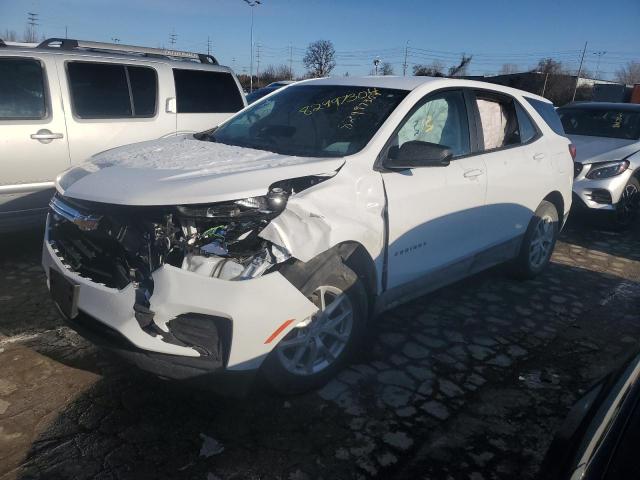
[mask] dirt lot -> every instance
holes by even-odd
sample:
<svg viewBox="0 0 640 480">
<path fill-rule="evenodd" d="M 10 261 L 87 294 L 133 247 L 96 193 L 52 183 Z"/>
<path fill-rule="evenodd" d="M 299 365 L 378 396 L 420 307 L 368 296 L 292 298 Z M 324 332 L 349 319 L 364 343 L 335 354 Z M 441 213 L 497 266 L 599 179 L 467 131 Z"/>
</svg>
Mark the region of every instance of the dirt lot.
<svg viewBox="0 0 640 480">
<path fill-rule="evenodd" d="M 576 223 L 564 231 L 549 270 L 536 281 L 516 282 L 498 268 L 421 298 L 387 313 L 376 325 L 362 357 L 319 392 L 282 399 L 257 390 L 243 400 L 227 399 L 152 378 L 132 369 L 91 346 L 62 325 L 48 296 L 39 264 L 40 232 L 2 237 L 0 248 L 0 479 L 114 478 L 263 479 L 367 478 L 488 479 L 532 479 L 557 426 L 575 400 L 596 379 L 637 349 L 640 336 L 640 231 L 619 234 L 603 232 Z"/>
</svg>

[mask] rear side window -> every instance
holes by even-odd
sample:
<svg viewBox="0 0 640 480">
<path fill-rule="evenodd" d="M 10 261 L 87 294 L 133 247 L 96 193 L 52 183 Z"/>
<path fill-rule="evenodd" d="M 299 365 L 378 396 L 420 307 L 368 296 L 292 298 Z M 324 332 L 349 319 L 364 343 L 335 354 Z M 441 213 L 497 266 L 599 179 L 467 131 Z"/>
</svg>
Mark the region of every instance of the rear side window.
<svg viewBox="0 0 640 480">
<path fill-rule="evenodd" d="M 526 97 L 524 97 L 526 100 L 536 111 L 556 134 L 564 136 L 565 134 L 563 126 L 561 121 L 553 105 L 550 103 Z"/>
<path fill-rule="evenodd" d="M 174 76 L 176 92 L 178 113 L 235 113 L 244 107 L 239 89 L 232 75 L 225 72 L 218 72 L 174 69 Z"/>
<path fill-rule="evenodd" d="M 519 103 L 515 103 L 521 141 L 523 143 L 527 143 L 532 140 L 537 136 L 538 132 L 532 121 L 529 116 Z"/>
<path fill-rule="evenodd" d="M 157 79 L 155 71 L 151 68 L 105 63 L 69 62 L 67 68 L 74 113 L 79 117 L 85 119 L 151 117 L 155 115 L 157 94 Z"/>
<path fill-rule="evenodd" d="M 476 97 L 477 105 L 480 117 L 485 150 L 491 150 L 520 144 L 521 140 L 514 100 L 508 97 L 491 93 L 477 92 Z"/>
<path fill-rule="evenodd" d="M 0 119 L 43 119 L 46 115 L 46 103 L 43 72 L 40 62 L 34 59 L 2 58 L 0 62 Z"/>
</svg>

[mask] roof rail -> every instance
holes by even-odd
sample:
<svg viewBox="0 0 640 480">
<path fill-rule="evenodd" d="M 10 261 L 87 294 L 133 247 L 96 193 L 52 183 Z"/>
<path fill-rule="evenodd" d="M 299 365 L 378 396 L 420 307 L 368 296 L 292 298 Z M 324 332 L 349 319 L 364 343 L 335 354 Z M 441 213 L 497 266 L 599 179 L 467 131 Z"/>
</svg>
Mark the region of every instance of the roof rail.
<svg viewBox="0 0 640 480">
<path fill-rule="evenodd" d="M 85 49 L 99 51 L 112 51 L 124 53 L 131 53 L 154 57 L 167 57 L 195 61 L 208 64 L 218 65 L 218 61 L 211 55 L 176 50 L 144 47 L 120 44 L 69 39 L 57 38 L 49 38 L 40 43 L 36 48 L 58 48 L 64 50 Z"/>
</svg>

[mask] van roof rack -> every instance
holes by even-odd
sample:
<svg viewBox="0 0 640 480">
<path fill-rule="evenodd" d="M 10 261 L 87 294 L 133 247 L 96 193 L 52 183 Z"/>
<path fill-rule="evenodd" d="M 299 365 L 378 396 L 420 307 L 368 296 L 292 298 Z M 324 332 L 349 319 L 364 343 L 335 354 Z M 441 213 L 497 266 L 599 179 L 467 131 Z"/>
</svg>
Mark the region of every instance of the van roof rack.
<svg viewBox="0 0 640 480">
<path fill-rule="evenodd" d="M 37 48 L 58 48 L 64 50 L 84 49 L 95 51 L 116 52 L 138 54 L 143 56 L 156 57 L 168 57 L 178 59 L 194 61 L 199 61 L 200 63 L 218 65 L 218 61 L 211 55 L 169 49 L 153 48 L 120 44 L 59 38 L 49 38 L 38 44 Z"/>
</svg>

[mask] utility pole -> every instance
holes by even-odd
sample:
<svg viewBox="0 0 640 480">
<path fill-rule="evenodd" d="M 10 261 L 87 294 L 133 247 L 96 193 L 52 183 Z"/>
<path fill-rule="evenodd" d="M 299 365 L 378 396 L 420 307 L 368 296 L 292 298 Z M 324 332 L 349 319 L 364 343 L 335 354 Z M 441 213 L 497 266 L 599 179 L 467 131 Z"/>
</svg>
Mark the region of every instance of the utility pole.
<svg viewBox="0 0 640 480">
<path fill-rule="evenodd" d="M 599 68 L 601 57 L 607 53 L 606 51 L 596 51 L 598 52 L 593 52 L 594 55 L 597 55 L 597 63 L 596 70 L 594 76 L 597 81 L 599 74 Z"/>
<path fill-rule="evenodd" d="M 27 14 L 28 18 L 27 22 L 28 26 L 27 29 L 27 35 L 29 37 L 24 39 L 28 42 L 33 42 L 37 41 L 36 27 L 39 25 L 38 20 L 39 13 L 29 12 Z"/>
<path fill-rule="evenodd" d="M 259 78 L 260 58 L 260 46 L 261 48 L 260 42 L 257 42 L 256 47 L 256 61 L 257 65 L 256 70 L 256 80 L 259 84 Z"/>
<path fill-rule="evenodd" d="M 405 47 L 404 57 L 403 70 L 403 76 L 406 76 L 407 67 L 408 47 L 409 41 L 407 40 Z"/>
<path fill-rule="evenodd" d="M 585 45 L 582 54 L 577 75 L 575 86 L 573 94 L 572 101 L 575 101 L 575 98 L 581 73 L 582 73 L 582 68 L 586 51 L 587 47 L 587 42 L 585 42 Z"/>
<path fill-rule="evenodd" d="M 375 74 L 377 77 L 378 73 L 378 66 L 380 62 L 380 60 L 379 58 L 375 58 L 373 62 L 375 69 Z"/>
<path fill-rule="evenodd" d="M 65 39 L 69 38 L 68 37 L 68 26 L 65 26 Z"/>
<path fill-rule="evenodd" d="M 289 47 L 289 74 L 290 80 L 293 80 L 292 65 L 292 55 L 293 57 L 292 50 L 292 45 L 290 42 Z"/>
<path fill-rule="evenodd" d="M 174 30 L 169 36 L 170 38 L 169 43 L 172 49 L 173 49 L 177 40 L 177 35 Z"/>
<path fill-rule="evenodd" d="M 211 41 L 209 35 L 207 38 L 207 55 L 210 55 L 211 53 Z"/>
<path fill-rule="evenodd" d="M 251 48 L 250 53 L 251 51 L 250 66 L 250 92 L 254 91 L 253 90 L 253 50 L 254 46 L 253 41 L 254 12 L 254 8 L 261 4 L 261 0 L 244 0 L 251 8 L 251 25 L 250 34 Z"/>
</svg>

